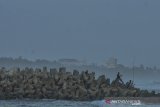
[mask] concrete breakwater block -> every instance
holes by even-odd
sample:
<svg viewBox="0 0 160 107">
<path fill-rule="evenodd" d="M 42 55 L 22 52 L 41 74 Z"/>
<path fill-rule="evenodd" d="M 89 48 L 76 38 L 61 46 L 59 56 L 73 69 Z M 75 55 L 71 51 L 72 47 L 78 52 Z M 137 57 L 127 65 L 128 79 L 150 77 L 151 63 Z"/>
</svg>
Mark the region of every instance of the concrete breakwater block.
<svg viewBox="0 0 160 107">
<path fill-rule="evenodd" d="M 98 100 L 103 99 L 107 97 L 149 97 L 153 96 L 156 97 L 160 96 L 160 94 L 155 94 L 155 92 L 149 92 L 146 90 L 141 90 L 131 85 L 130 82 L 124 83 L 122 82 L 117 78 L 111 82 L 110 83 L 110 79 L 105 77 L 105 75 L 101 75 L 96 80 L 95 76 L 95 72 L 84 71 L 80 72 L 76 70 L 74 70 L 72 74 L 72 72 L 67 72 L 65 68 L 63 67 L 58 70 L 56 69 L 52 69 L 48 70 L 45 66 L 43 69 L 38 69 L 40 68 L 35 69 L 31 68 L 19 69 L 19 68 L 12 70 L 0 69 L 0 99 L 21 99 L 25 98 L 38 99 L 56 99 L 75 100 L 79 100 L 83 101 L 90 100 Z"/>
</svg>

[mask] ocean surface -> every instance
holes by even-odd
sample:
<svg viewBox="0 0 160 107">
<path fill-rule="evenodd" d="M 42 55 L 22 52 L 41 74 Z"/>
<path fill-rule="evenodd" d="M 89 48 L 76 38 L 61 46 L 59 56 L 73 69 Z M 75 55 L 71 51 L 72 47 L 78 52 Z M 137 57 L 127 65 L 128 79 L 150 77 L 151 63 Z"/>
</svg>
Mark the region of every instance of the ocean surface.
<svg viewBox="0 0 160 107">
<path fill-rule="evenodd" d="M 144 104 L 140 105 L 136 105 L 132 106 L 134 105 L 124 104 L 107 104 L 101 101 L 84 102 L 73 101 L 69 101 L 55 100 L 0 100 L 0 107 L 160 107 L 160 105 L 151 104 L 147 105 Z"/>
</svg>

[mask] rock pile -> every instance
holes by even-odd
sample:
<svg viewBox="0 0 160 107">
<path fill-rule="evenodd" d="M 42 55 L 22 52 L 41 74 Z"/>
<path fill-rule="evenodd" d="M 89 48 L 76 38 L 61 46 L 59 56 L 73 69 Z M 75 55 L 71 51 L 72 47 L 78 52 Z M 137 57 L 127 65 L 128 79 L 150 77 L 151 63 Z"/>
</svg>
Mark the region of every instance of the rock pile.
<svg viewBox="0 0 160 107">
<path fill-rule="evenodd" d="M 116 82 L 118 81 L 112 81 L 114 82 L 110 83 L 110 79 L 105 77 L 104 75 L 100 76 L 96 79 L 95 77 L 95 73 L 93 72 L 91 73 L 87 71 L 82 71 L 81 73 L 76 70 L 72 71 L 74 73 L 68 72 L 67 73 L 65 68 L 59 68 L 59 70 L 55 69 L 50 69 L 50 71 L 49 72 L 45 66 L 43 69 L 38 69 L 26 68 L 22 70 L 18 68 L 13 70 L 8 71 L 4 68 L 0 69 L 0 99 L 21 99 L 25 98 L 38 99 L 55 99 L 76 100 L 91 100 L 102 99 L 106 97 L 137 97 L 142 96 L 140 97 L 151 96 L 160 96 L 159 94 L 155 94 L 155 92 L 150 93 L 146 90 L 142 90 L 132 87 L 129 88 L 123 84 Z"/>
</svg>

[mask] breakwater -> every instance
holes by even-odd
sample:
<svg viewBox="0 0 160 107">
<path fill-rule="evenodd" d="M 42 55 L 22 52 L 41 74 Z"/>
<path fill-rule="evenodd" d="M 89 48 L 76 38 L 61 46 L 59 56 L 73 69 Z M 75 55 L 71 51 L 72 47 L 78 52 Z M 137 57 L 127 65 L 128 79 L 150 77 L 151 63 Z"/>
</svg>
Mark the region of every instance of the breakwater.
<svg viewBox="0 0 160 107">
<path fill-rule="evenodd" d="M 48 70 L 45 66 L 43 69 L 38 69 L 40 68 L 35 69 L 29 68 L 22 69 L 22 70 L 18 68 L 13 70 L 7 70 L 4 68 L 0 69 L 0 99 L 22 99 L 26 98 L 35 99 L 55 99 L 76 100 L 94 100 L 103 99 L 106 97 L 149 97 L 153 96 L 156 97 L 160 96 L 160 94 L 155 94 L 155 92 L 149 92 L 146 90 L 141 90 L 132 86 L 128 86 L 128 82 L 123 84 L 115 79 L 114 81 L 110 82 L 110 80 L 107 76 L 107 78 L 103 75 L 99 76 L 96 80 L 95 75 L 95 73 L 93 72 L 84 71 L 80 72 L 76 70 L 72 72 L 66 72 L 66 68 L 52 69 Z"/>
</svg>

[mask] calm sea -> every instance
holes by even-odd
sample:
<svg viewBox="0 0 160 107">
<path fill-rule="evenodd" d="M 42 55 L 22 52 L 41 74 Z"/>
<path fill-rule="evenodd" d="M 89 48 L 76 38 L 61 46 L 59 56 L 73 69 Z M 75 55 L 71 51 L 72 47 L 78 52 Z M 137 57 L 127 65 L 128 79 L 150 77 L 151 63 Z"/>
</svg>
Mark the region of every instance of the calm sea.
<svg viewBox="0 0 160 107">
<path fill-rule="evenodd" d="M 155 104 L 147 105 L 144 104 L 136 106 L 131 105 L 117 104 L 108 104 L 110 105 L 102 103 L 102 101 L 85 102 L 70 101 L 50 100 L 6 100 L 8 101 L 4 100 L 1 100 L 0 103 L 0 107 L 160 107 L 160 105 L 153 105 Z"/>
</svg>

